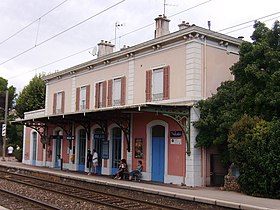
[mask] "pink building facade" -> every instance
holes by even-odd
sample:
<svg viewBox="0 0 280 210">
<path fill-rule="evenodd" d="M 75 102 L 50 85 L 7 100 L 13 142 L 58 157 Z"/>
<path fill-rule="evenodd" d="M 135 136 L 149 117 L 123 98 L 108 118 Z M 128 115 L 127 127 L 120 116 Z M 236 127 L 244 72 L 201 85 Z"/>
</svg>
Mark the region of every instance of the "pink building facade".
<svg viewBox="0 0 280 210">
<path fill-rule="evenodd" d="M 219 163 L 219 157 L 215 148 L 195 148 L 197 131 L 191 124 L 199 119 L 199 111 L 194 106 L 197 101 L 208 98 L 223 81 L 234 79 L 229 69 L 239 58 L 239 46 L 242 40 L 218 33 L 193 25 L 183 22 L 179 26 L 179 31 L 170 33 L 168 28 L 169 20 L 163 16 L 159 16 L 156 20 L 155 38 L 149 41 L 113 52 L 113 46 L 110 42 L 102 41 L 98 44 L 98 57 L 93 60 L 44 77 L 46 84 L 46 96 L 45 109 L 25 113 L 25 118 L 19 122 L 25 125 L 24 133 L 23 162 L 28 164 L 80 171 L 87 171 L 86 164 L 86 151 L 96 149 L 99 155 L 99 162 L 98 173 L 105 175 L 111 175 L 115 173 L 120 159 L 125 158 L 130 169 L 135 168 L 139 159 L 143 162 L 143 179 L 156 182 L 180 184 L 191 186 L 202 186 L 216 184 L 212 172 L 223 173 Z"/>
</svg>

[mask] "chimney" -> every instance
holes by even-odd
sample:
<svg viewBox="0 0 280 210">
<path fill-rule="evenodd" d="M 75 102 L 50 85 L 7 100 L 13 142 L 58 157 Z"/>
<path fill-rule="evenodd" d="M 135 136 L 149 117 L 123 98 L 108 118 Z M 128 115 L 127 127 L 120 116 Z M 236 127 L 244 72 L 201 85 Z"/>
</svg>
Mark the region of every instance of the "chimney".
<svg viewBox="0 0 280 210">
<path fill-rule="evenodd" d="M 190 26 L 188 22 L 182 21 L 183 22 L 178 25 L 180 31 L 181 30 L 187 28 L 191 27 Z"/>
<path fill-rule="evenodd" d="M 109 42 L 102 40 L 101 41 L 101 42 L 97 44 L 98 46 L 98 52 L 97 57 L 100 57 L 108 54 L 113 53 L 113 51 L 114 45 Z"/>
<path fill-rule="evenodd" d="M 165 16 L 159 15 L 160 16 L 155 19 L 156 23 L 155 38 L 157 38 L 170 33 L 169 30 L 169 24 L 170 20 Z"/>
</svg>

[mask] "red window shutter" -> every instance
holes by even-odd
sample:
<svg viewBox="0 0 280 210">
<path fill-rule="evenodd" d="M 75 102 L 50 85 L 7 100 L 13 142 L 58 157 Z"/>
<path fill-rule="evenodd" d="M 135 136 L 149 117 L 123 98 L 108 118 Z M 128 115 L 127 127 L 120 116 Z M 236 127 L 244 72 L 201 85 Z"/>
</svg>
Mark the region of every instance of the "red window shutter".
<svg viewBox="0 0 280 210">
<path fill-rule="evenodd" d="M 126 78 L 124 75 L 121 79 L 121 105 L 125 105 L 126 93 Z"/>
<path fill-rule="evenodd" d="M 62 94 L 61 109 L 61 112 L 64 113 L 65 105 L 65 91 L 63 91 Z"/>
<path fill-rule="evenodd" d="M 170 78 L 170 66 L 166 66 L 165 68 L 164 66 L 164 72 L 163 77 L 164 75 L 163 82 L 163 99 L 165 100 L 169 99 L 170 95 L 170 80 L 169 82 Z"/>
<path fill-rule="evenodd" d="M 56 114 L 57 98 L 57 93 L 54 93 L 53 98 L 53 114 Z"/>
<path fill-rule="evenodd" d="M 105 81 L 103 81 L 102 88 L 102 107 L 106 107 L 106 100 L 107 90 L 106 92 L 107 88 L 107 82 Z"/>
<path fill-rule="evenodd" d="M 96 83 L 95 88 L 95 108 L 98 108 L 99 96 L 99 91 L 100 93 L 99 87 L 99 83 Z"/>
<path fill-rule="evenodd" d="M 113 80 L 109 80 L 108 83 L 108 106 L 111 107 L 112 105 L 112 86 Z"/>
<path fill-rule="evenodd" d="M 146 102 L 151 102 L 152 98 L 151 95 L 152 97 L 151 93 L 152 87 L 152 70 L 148 70 L 147 72 L 146 70 Z"/>
<path fill-rule="evenodd" d="M 76 111 L 79 111 L 80 109 L 79 105 L 80 99 L 80 88 L 78 88 L 80 87 L 76 88 Z"/>
<path fill-rule="evenodd" d="M 90 107 L 90 85 L 87 85 L 86 88 L 86 109 L 89 109 Z"/>
</svg>

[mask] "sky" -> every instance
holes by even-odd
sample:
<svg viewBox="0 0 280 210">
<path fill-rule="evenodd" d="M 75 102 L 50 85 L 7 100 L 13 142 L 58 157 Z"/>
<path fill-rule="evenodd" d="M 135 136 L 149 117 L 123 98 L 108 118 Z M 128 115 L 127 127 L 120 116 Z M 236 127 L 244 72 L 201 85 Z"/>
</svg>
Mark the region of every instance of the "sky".
<svg viewBox="0 0 280 210">
<path fill-rule="evenodd" d="M 125 45 L 132 46 L 154 38 L 155 23 L 154 19 L 160 15 L 165 14 L 170 21 L 169 26 L 171 32 L 178 31 L 178 24 L 184 21 L 208 29 L 208 21 L 211 21 L 210 29 L 234 37 L 244 36 L 244 40 L 249 41 L 253 31 L 254 19 L 265 23 L 270 29 L 276 19 L 280 20 L 280 0 L 274 0 L 259 1 L 247 0 L 129 0 L 23 0 L 0 0 L 0 76 L 8 80 L 9 86 L 13 85 L 19 93 L 36 74 L 42 73 L 47 74 L 62 70 L 96 58 L 92 53 L 101 40 L 111 41 L 116 47 L 116 51 Z"/>
</svg>

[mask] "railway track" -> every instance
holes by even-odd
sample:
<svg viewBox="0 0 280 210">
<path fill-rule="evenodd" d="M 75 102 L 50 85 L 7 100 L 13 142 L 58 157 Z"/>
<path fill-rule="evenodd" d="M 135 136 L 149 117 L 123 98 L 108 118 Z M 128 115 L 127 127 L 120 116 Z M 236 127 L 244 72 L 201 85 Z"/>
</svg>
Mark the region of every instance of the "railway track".
<svg viewBox="0 0 280 210">
<path fill-rule="evenodd" d="M 8 208 L 13 209 L 23 209 L 50 210 L 58 210 L 60 209 L 49 204 L 32 199 L 25 196 L 19 195 L 15 193 L 8 191 L 0 189 L 1 205 Z M 14 206 L 14 208 L 10 208 L 13 206 Z"/>
<path fill-rule="evenodd" d="M 56 181 L 49 181 L 45 179 L 35 177 L 31 177 L 26 175 L 7 172 L 1 171 L 0 174 L 1 179 L 5 179 L 9 181 L 35 188 L 66 196 L 72 199 L 82 200 L 82 201 L 91 203 L 94 205 L 98 204 L 100 206 L 104 206 L 115 209 L 150 209 L 160 209 L 181 210 L 186 208 L 179 207 L 167 205 L 159 203 L 151 202 L 146 200 L 142 200 L 138 198 L 130 198 L 117 194 L 112 194 L 107 192 L 103 193 L 99 191 L 76 185 L 63 183 Z"/>
</svg>

